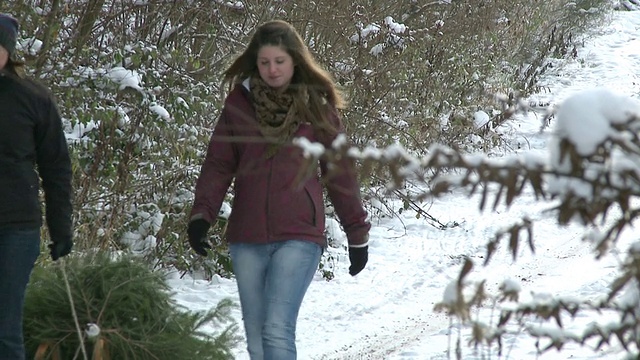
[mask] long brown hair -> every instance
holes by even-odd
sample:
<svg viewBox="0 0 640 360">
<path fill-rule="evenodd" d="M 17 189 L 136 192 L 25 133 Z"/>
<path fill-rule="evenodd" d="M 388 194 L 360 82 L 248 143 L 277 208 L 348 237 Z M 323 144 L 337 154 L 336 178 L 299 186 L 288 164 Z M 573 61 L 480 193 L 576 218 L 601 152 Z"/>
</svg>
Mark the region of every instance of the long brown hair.
<svg viewBox="0 0 640 360">
<path fill-rule="evenodd" d="M 308 105 L 298 110 L 298 114 L 305 117 L 312 123 L 325 130 L 336 130 L 329 120 L 331 109 L 327 108 L 326 103 L 337 109 L 344 109 L 345 103 L 342 93 L 337 87 L 331 74 L 318 64 L 304 42 L 300 35 L 291 24 L 281 20 L 275 20 L 264 23 L 257 28 L 249 44 L 243 53 L 237 57 L 223 75 L 223 88 L 226 84 L 230 88 L 240 83 L 246 78 L 258 75 L 257 58 L 259 50 L 264 46 L 279 46 L 292 57 L 295 68 L 294 73 L 289 86 L 294 89 L 299 85 L 306 88 L 308 95 L 308 104 L 305 98 L 295 103 Z M 298 93 L 294 96 L 306 96 L 302 93 Z"/>
</svg>

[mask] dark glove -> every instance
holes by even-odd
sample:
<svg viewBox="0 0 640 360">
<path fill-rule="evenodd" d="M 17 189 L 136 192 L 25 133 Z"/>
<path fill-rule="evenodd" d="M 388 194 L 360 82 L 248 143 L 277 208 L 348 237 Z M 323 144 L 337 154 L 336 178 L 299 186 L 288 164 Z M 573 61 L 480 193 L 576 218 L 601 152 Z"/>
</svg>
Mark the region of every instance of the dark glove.
<svg viewBox="0 0 640 360">
<path fill-rule="evenodd" d="M 363 270 L 365 266 L 368 261 L 368 246 L 363 247 L 349 247 L 349 258 L 351 264 L 349 268 L 349 274 L 353 276 L 357 275 L 357 274 Z"/>
<path fill-rule="evenodd" d="M 72 238 L 66 238 L 68 239 L 54 241 L 47 246 L 50 248 L 50 254 L 53 261 L 55 261 L 64 256 L 68 255 L 71 251 L 73 244 Z"/>
<path fill-rule="evenodd" d="M 188 226 L 188 237 L 189 243 L 192 249 L 198 254 L 203 256 L 207 256 L 207 252 L 206 249 L 211 249 L 211 246 L 206 242 L 206 238 L 210 225 L 206 220 L 202 219 L 197 219 L 190 222 Z"/>
</svg>

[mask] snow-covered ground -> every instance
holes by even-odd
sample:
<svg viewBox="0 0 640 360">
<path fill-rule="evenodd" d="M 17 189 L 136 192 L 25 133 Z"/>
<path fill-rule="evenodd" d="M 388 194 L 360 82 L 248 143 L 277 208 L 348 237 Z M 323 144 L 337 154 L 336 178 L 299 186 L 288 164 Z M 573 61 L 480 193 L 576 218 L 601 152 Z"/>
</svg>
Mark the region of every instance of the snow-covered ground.
<svg viewBox="0 0 640 360">
<path fill-rule="evenodd" d="M 370 235 L 370 259 L 367 268 L 355 278 L 348 275 L 348 260 L 345 252 L 336 264 L 335 279 L 327 283 L 319 274 L 310 286 L 299 316 L 297 339 L 299 359 L 448 359 L 458 333 L 462 331 L 463 342 L 462 359 L 600 359 L 621 358 L 616 349 L 596 352 L 576 346 L 569 346 L 560 353 L 554 350 L 537 356 L 533 339 L 526 336 L 505 335 L 503 356 L 475 350 L 465 345 L 469 330 L 461 330 L 443 314 L 434 312 L 434 305 L 443 300 L 444 288 L 459 275 L 463 256 L 468 256 L 481 264 L 487 242 L 500 229 L 527 215 L 535 221 L 534 234 L 536 253 L 532 255 L 528 249 L 522 249 L 516 263 L 505 248 L 498 252 L 487 267 L 476 266 L 472 275 L 474 279 L 488 278 L 487 287 L 495 289 L 506 277 L 519 282 L 523 289 L 523 296 L 535 292 L 590 298 L 605 292 L 608 284 L 617 272 L 617 262 L 611 256 L 596 262 L 590 248 L 581 239 L 584 230 L 577 226 L 557 227 L 552 218 L 542 212 L 550 204 L 539 202 L 529 195 L 519 198 L 509 209 L 499 208 L 497 212 L 479 212 L 477 198 L 469 199 L 462 194 L 454 193 L 425 205 L 429 214 L 444 223 L 457 222 L 460 226 L 444 230 L 437 229 L 410 210 L 397 217 L 388 217 L 375 222 Z M 575 59 L 559 62 L 548 72 L 540 85 L 544 91 L 530 97 L 530 103 L 557 105 L 580 90 L 602 87 L 637 99 L 640 95 L 640 11 L 628 12 L 619 11 L 614 13 L 605 27 L 587 40 Z M 233 280 L 219 278 L 210 281 L 181 278 L 177 274 L 169 279 L 177 301 L 191 310 L 209 310 L 222 298 L 229 297 L 237 302 L 238 296 Z M 547 141 L 554 124 L 540 133 L 540 114 L 530 113 L 507 123 L 500 131 L 511 135 L 522 146 L 518 152 L 547 153 Z M 565 324 L 567 329 L 579 329 L 594 318 L 579 317 Z M 236 359 L 249 359 L 243 344 L 236 351 Z M 492 310 L 488 307 L 476 316 L 486 316 Z M 234 315 L 241 326 L 240 311 L 236 310 Z"/>
</svg>

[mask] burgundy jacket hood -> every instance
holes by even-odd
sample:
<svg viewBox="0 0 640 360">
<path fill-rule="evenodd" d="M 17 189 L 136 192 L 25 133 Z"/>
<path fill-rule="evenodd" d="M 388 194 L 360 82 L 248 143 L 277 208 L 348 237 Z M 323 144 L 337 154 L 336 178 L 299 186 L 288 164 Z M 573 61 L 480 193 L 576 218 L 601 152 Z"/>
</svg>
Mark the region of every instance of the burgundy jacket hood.
<svg viewBox="0 0 640 360">
<path fill-rule="evenodd" d="M 214 129 L 196 187 L 194 203 L 190 219 L 202 218 L 211 224 L 215 221 L 228 189 L 234 180 L 234 196 L 226 236 L 227 242 L 250 243 L 265 243 L 287 240 L 307 240 L 325 246 L 325 219 L 322 184 L 326 185 L 328 195 L 351 246 L 362 246 L 367 243 L 370 226 L 361 201 L 359 188 L 353 162 L 347 158 L 333 166 L 329 173 L 325 162 L 320 161 L 320 174 L 313 174 L 300 183 L 299 174 L 305 165 L 302 149 L 293 145 L 281 147 L 274 156 L 267 158 L 266 153 L 268 147 L 259 129 L 248 88 L 238 84 L 227 97 L 220 117 Z M 321 142 L 325 147 L 329 147 L 333 139 L 320 140 L 310 124 L 301 124 L 293 137 L 304 137 L 313 142 Z M 342 132 L 343 128 L 336 112 L 332 111 L 332 119 Z"/>
</svg>

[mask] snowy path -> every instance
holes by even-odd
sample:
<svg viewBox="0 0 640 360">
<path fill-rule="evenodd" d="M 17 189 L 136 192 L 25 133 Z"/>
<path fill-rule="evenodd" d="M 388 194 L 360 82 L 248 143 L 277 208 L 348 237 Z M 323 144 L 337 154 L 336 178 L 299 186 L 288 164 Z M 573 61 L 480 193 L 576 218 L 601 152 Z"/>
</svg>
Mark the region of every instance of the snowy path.
<svg viewBox="0 0 640 360">
<path fill-rule="evenodd" d="M 344 360 L 348 359 L 431 360 L 447 359 L 447 350 L 459 332 L 445 315 L 433 312 L 434 305 L 441 300 L 445 288 L 459 273 L 462 256 L 469 256 L 478 263 L 472 277 L 490 279 L 487 285 L 493 288 L 507 276 L 518 280 L 526 290 L 588 297 L 603 291 L 609 279 L 615 274 L 616 264 L 611 260 L 588 263 L 592 257 L 589 250 L 581 241 L 582 229 L 575 227 L 558 228 L 542 212 L 550 204 L 538 203 L 530 196 L 521 197 L 509 210 L 501 209 L 495 213 L 478 213 L 478 199 L 468 199 L 458 193 L 434 201 L 426 211 L 441 222 L 456 221 L 461 225 L 444 231 L 436 229 L 410 211 L 405 212 L 397 218 L 387 218 L 374 225 L 371 232 L 370 261 L 365 270 L 355 278 L 348 275 L 346 253 L 342 253 L 336 264 L 336 278 L 328 283 L 318 275 L 311 285 L 300 312 L 297 334 L 298 358 L 302 360 Z M 615 12 L 611 22 L 600 32 L 587 41 L 576 59 L 561 63 L 549 72 L 541 84 L 547 91 L 530 97 L 531 102 L 558 104 L 576 91 L 596 87 L 604 87 L 637 97 L 640 91 L 640 12 Z M 223 297 L 238 301 L 234 280 L 227 279 L 199 280 L 174 278 L 170 280 L 177 302 L 193 310 L 209 310 Z M 513 263 L 503 248 L 493 257 L 489 267 L 481 268 L 486 242 L 493 237 L 496 231 L 514 222 L 525 214 L 537 220 L 534 230 L 536 249 L 534 257 L 527 248 L 522 248 L 517 262 Z M 612 357 L 571 346 L 561 354 L 554 351 L 537 358 L 533 340 L 509 334 L 505 339 L 505 359 L 603 359 Z M 520 151 L 544 152 L 549 129 L 539 134 L 540 124 L 534 113 L 508 123 L 509 130 L 520 143 Z M 482 353 L 474 354 L 463 339 L 463 359 L 469 360 L 482 359 Z M 247 360 L 248 356 L 243 344 L 236 350 L 236 360 Z M 583 324 L 590 319 L 578 318 L 567 327 Z M 488 319 L 491 308 L 477 315 Z M 233 317 L 241 324 L 240 312 L 236 310 Z M 497 354 L 489 354 L 488 358 L 497 359 Z"/>
</svg>

